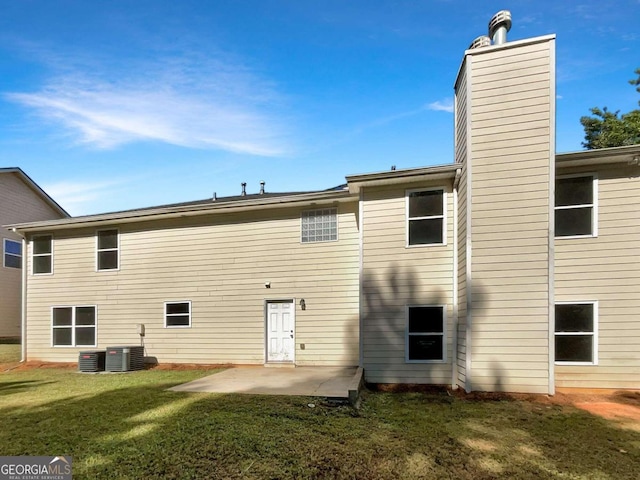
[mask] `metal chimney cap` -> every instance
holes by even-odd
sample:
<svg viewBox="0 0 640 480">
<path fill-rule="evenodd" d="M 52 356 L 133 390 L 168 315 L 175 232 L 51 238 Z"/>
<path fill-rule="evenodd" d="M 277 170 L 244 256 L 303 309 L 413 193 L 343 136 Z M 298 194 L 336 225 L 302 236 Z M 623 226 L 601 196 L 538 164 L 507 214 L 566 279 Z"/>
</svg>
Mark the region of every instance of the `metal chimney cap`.
<svg viewBox="0 0 640 480">
<path fill-rule="evenodd" d="M 499 28 L 504 27 L 508 33 L 512 25 L 511 12 L 507 10 L 503 10 L 496 13 L 491 19 L 489 23 L 489 37 L 493 38 L 496 32 Z"/>
<path fill-rule="evenodd" d="M 482 35 L 484 36 L 480 36 L 473 40 L 468 49 L 474 49 L 489 46 L 491 45 L 491 39 L 487 36 Z"/>
</svg>

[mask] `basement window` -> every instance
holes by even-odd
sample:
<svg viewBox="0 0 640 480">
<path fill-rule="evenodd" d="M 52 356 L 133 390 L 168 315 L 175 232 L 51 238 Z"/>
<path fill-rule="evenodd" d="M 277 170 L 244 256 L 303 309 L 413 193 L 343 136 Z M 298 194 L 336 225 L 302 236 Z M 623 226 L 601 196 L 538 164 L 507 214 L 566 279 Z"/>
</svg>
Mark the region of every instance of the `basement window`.
<svg viewBox="0 0 640 480">
<path fill-rule="evenodd" d="M 307 243 L 337 241 L 338 237 L 337 216 L 337 208 L 322 209 L 303 211 L 301 217 L 301 243 Z"/>
<path fill-rule="evenodd" d="M 109 230 L 102 230 L 97 232 L 97 271 L 117 270 L 119 267 L 119 235 L 117 229 L 111 229 Z"/>
<path fill-rule="evenodd" d="M 555 362 L 559 364 L 578 365 L 586 364 L 593 365 L 597 364 L 597 302 L 582 302 L 580 303 L 557 303 L 555 307 Z"/>
<path fill-rule="evenodd" d="M 165 302 L 165 328 L 191 328 L 191 301 L 183 301 L 181 302 Z"/>
<path fill-rule="evenodd" d="M 557 177 L 555 184 L 555 237 L 582 237 L 597 236 L 597 179 L 595 175 L 574 175 Z"/>
<path fill-rule="evenodd" d="M 53 274 L 53 260 L 52 235 L 39 235 L 32 238 L 32 272 L 34 275 L 49 274 Z"/>
<path fill-rule="evenodd" d="M 15 268 L 20 269 L 22 266 L 22 243 L 8 239 L 4 239 L 4 255 L 3 266 L 9 268 Z"/>
<path fill-rule="evenodd" d="M 95 306 L 64 306 L 64 307 L 52 307 L 52 345 L 60 347 L 96 347 L 96 322 L 97 318 Z"/>
<path fill-rule="evenodd" d="M 407 228 L 407 246 L 430 245 L 442 245 L 446 243 L 445 238 L 445 215 L 446 195 L 443 189 L 431 189 L 427 190 L 411 190 L 406 192 Z"/>
<path fill-rule="evenodd" d="M 445 362 L 445 329 L 446 321 L 445 306 L 419 305 L 408 306 L 406 314 L 407 319 L 406 338 L 406 363 L 420 363 Z"/>
</svg>

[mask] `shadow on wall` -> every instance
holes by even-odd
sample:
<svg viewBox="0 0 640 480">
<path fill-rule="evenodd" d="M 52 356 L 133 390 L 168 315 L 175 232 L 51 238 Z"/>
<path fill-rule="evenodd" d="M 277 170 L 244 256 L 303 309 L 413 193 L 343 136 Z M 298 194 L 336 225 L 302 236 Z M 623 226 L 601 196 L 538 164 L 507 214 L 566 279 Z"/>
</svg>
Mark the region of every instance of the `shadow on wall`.
<svg viewBox="0 0 640 480">
<path fill-rule="evenodd" d="M 428 272 L 418 274 L 414 267 L 402 267 L 394 264 L 381 275 L 368 270 L 363 273 L 363 306 L 362 310 L 363 320 L 362 325 L 364 364 L 367 381 L 374 383 L 403 383 L 450 384 L 450 367 L 446 367 L 448 373 L 444 382 L 442 375 L 442 364 L 433 364 L 425 363 L 407 365 L 406 360 L 406 332 L 407 328 L 406 309 L 407 305 L 445 305 L 450 312 L 450 301 L 442 287 L 430 284 Z M 452 354 L 448 351 L 446 365 L 450 365 Z M 450 314 L 448 315 L 447 328 L 452 324 Z M 446 335 L 450 342 L 450 327 Z M 436 375 L 436 369 L 440 374 Z M 384 377 L 384 381 L 379 380 Z"/>
</svg>

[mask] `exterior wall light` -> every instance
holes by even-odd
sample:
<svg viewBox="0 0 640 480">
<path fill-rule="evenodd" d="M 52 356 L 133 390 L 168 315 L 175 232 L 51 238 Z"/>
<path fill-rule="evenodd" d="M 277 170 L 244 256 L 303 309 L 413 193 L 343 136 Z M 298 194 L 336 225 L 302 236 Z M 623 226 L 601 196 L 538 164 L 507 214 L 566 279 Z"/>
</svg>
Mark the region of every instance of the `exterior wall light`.
<svg viewBox="0 0 640 480">
<path fill-rule="evenodd" d="M 306 303 L 304 299 L 301 299 L 299 303 L 300 303 L 300 306 L 302 310 L 306 310 Z"/>
</svg>

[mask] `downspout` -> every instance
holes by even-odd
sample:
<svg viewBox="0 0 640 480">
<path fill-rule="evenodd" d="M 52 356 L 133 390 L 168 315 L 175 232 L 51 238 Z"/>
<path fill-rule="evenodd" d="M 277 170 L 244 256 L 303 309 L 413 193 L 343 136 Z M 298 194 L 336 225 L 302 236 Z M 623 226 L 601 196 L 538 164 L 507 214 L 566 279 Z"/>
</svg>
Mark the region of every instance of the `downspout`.
<svg viewBox="0 0 640 480">
<path fill-rule="evenodd" d="M 363 236 L 364 238 L 363 227 L 364 223 L 363 218 L 363 197 L 364 197 L 362 188 L 360 188 L 359 196 L 358 209 L 359 244 L 359 307 L 359 367 L 364 369 L 364 353 L 363 349 L 364 345 L 363 336 L 363 284 Z"/>
<path fill-rule="evenodd" d="M 27 252 L 27 242 L 25 236 L 14 228 L 11 230 L 22 237 L 22 265 L 21 288 L 21 362 L 26 362 L 27 356 L 26 337 L 27 339 L 27 327 L 26 323 L 27 317 L 26 313 L 27 311 L 27 261 L 28 257 Z"/>
<path fill-rule="evenodd" d="M 458 265 L 459 260 L 458 255 L 458 190 L 461 173 L 461 168 L 457 168 L 453 184 L 453 274 L 452 278 L 453 296 L 453 323 L 452 346 L 452 366 L 451 389 L 457 389 L 457 366 L 458 330 L 459 320 L 458 316 L 459 312 L 458 306 L 459 298 Z"/>
</svg>

